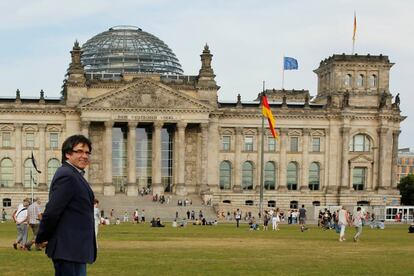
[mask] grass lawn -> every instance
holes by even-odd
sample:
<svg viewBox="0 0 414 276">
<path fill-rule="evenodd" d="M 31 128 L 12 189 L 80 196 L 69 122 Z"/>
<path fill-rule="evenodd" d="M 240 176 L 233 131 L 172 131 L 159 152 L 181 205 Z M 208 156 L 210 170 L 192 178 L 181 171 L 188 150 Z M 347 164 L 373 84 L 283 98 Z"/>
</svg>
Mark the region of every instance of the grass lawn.
<svg viewBox="0 0 414 276">
<path fill-rule="evenodd" d="M 352 239 L 354 228 L 347 228 L 347 241 L 340 243 L 334 230 L 324 231 L 312 226 L 308 231 L 301 233 L 298 226 L 281 225 L 281 231 L 249 231 L 246 224 L 237 229 L 234 224 L 223 224 L 216 226 L 196 226 L 190 225 L 185 228 L 173 228 L 169 225 L 164 228 L 152 228 L 147 224 L 134 225 L 129 224 L 105 226 L 100 228 L 98 258 L 95 264 L 88 266 L 88 275 L 297 275 L 414 275 L 414 234 L 407 234 L 408 225 L 386 225 L 386 230 L 364 228 L 360 242 L 354 243 Z M 0 225 L 0 275 L 53 275 L 52 263 L 43 252 L 13 250 L 12 246 L 16 233 L 14 224 L 9 222 Z"/>
</svg>

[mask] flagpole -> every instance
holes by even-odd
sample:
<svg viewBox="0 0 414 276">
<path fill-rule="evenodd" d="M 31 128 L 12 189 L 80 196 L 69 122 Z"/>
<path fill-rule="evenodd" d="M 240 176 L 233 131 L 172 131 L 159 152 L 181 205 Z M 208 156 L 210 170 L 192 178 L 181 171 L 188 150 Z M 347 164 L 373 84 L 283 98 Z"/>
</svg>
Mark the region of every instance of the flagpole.
<svg viewBox="0 0 414 276">
<path fill-rule="evenodd" d="M 354 10 L 354 19 L 353 34 L 352 41 L 353 39 L 352 48 L 352 55 L 354 55 L 355 46 L 356 30 L 357 26 L 356 17 L 356 13 Z"/>
<path fill-rule="evenodd" d="M 284 67 L 285 69 L 284 62 L 284 57 L 283 55 L 282 62 L 282 91 L 284 88 L 284 70 L 285 72 Z"/>
<path fill-rule="evenodd" d="M 259 164 L 260 172 L 260 192 L 259 209 L 259 213 L 261 217 L 263 213 L 263 199 L 264 185 L 263 181 L 264 179 L 263 174 L 264 152 L 264 117 L 262 113 L 261 132 L 261 142 L 260 161 L 260 166 Z M 261 104 L 263 108 L 263 97 L 265 94 L 265 81 L 263 81 L 263 90 L 261 100 Z"/>
</svg>

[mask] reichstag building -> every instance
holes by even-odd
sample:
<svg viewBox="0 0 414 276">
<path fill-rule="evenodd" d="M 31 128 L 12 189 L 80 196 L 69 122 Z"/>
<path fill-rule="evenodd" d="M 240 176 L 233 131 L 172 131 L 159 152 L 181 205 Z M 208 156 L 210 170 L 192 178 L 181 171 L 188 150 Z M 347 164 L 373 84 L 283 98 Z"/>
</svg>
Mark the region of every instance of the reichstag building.
<svg viewBox="0 0 414 276">
<path fill-rule="evenodd" d="M 28 99 L 20 96 L 20 90 L 13 96 L 0 99 L 0 197 L 4 206 L 10 204 L 14 206 L 31 192 L 31 173 L 35 181 L 34 194 L 46 197 L 51 180 L 60 163 L 61 156 L 60 147 L 65 137 L 78 133 L 89 136 L 93 144 L 90 167 L 86 175 L 97 196 L 121 194 L 133 197 L 143 188 L 149 188 L 152 194 L 197 195 L 215 204 L 254 205 L 259 204 L 260 170 L 264 169 L 264 205 L 286 208 L 302 205 L 381 205 L 400 199 L 397 187 L 397 158 L 400 123 L 405 117 L 400 114 L 399 97 L 393 96 L 389 89 L 389 73 L 393 64 L 386 55 L 356 55 L 335 54 L 321 61 L 315 72 L 318 83 L 317 94 L 313 96 L 306 90 L 266 90 L 272 111 L 277 120 L 278 141 L 272 137 L 269 129 L 265 129 L 263 169 L 260 160 L 262 141 L 260 98 L 241 101 L 240 96 L 232 102 L 221 102 L 218 96 L 219 86 L 216 82 L 212 64 L 212 55 L 208 46 L 200 47 L 201 65 L 198 75 L 185 75 L 177 58 L 170 48 L 159 38 L 138 28 L 126 26 L 118 26 L 94 36 L 81 46 L 76 41 L 70 53 L 71 58 L 60 99 L 46 99 L 42 90 L 38 99 Z M 33 173 L 31 158 L 32 151 L 41 174 Z"/>
</svg>

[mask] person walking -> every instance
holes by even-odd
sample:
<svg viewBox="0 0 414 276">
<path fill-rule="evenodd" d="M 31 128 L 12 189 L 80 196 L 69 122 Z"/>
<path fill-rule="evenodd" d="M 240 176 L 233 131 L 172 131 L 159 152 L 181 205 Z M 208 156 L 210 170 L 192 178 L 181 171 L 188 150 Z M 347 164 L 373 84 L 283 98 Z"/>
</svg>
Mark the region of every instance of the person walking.
<svg viewBox="0 0 414 276">
<path fill-rule="evenodd" d="M 26 246 L 27 240 L 28 229 L 27 218 L 27 209 L 29 205 L 29 199 L 27 198 L 23 200 L 23 203 L 19 204 L 17 210 L 13 213 L 12 217 L 16 224 L 17 233 L 17 237 L 15 243 L 13 243 L 14 250 L 15 249 L 26 249 L 25 244 Z"/>
<path fill-rule="evenodd" d="M 40 212 L 40 207 L 41 201 L 40 203 L 40 198 L 36 198 L 33 203 L 29 206 L 27 210 L 29 227 L 31 228 L 33 234 L 33 238 L 28 242 L 27 241 L 26 248 L 31 251 L 31 248 L 35 241 L 39 228 L 39 224 L 42 217 L 41 210 Z"/>
<path fill-rule="evenodd" d="M 99 200 L 95 198 L 94 201 L 94 221 L 95 237 L 97 240 L 98 230 L 99 232 L 99 227 L 101 220 L 101 213 L 98 207 L 99 203 Z"/>
<path fill-rule="evenodd" d="M 357 211 L 353 216 L 353 224 L 356 230 L 356 234 L 355 234 L 353 239 L 355 243 L 356 242 L 359 241 L 362 231 L 363 225 L 362 219 L 363 221 L 364 214 L 361 208 L 362 207 L 357 207 Z"/>
<path fill-rule="evenodd" d="M 84 177 L 84 170 L 89 164 L 89 159 L 92 149 L 91 143 L 89 139 L 82 135 L 74 135 L 69 137 L 63 142 L 62 149 L 62 165 L 56 172 L 51 183 L 49 195 L 49 201 L 47 204 L 40 223 L 39 230 L 36 240 L 37 247 L 46 247 L 46 253 L 48 257 L 52 259 L 55 271 L 55 275 L 78 275 L 83 276 L 87 274 L 86 267 L 86 263 L 91 263 L 95 262 L 97 255 L 97 250 L 94 223 L 94 194 L 89 184 Z"/>
<path fill-rule="evenodd" d="M 346 227 L 349 223 L 349 214 L 347 210 L 346 210 L 344 206 L 342 206 L 338 213 L 338 225 L 340 228 L 340 235 L 339 240 L 340 242 L 345 241 L 345 231 Z"/>
<path fill-rule="evenodd" d="M 241 218 L 242 215 L 240 210 L 238 208 L 235 213 L 236 227 L 239 228 L 239 225 Z"/>
<path fill-rule="evenodd" d="M 305 225 L 306 223 L 306 210 L 304 205 L 302 205 L 302 206 L 299 210 L 299 217 L 300 231 L 302 232 L 307 229 Z"/>
</svg>

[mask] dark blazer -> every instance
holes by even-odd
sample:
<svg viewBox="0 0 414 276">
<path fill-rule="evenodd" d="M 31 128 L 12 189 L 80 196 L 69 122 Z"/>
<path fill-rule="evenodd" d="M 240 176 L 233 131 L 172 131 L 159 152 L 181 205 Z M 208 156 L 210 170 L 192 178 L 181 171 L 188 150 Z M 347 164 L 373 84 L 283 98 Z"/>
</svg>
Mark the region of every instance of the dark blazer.
<svg viewBox="0 0 414 276">
<path fill-rule="evenodd" d="M 94 226 L 94 219 L 93 208 L 94 195 L 89 185 L 82 175 L 72 166 L 65 161 L 60 168 L 56 171 L 51 184 L 49 195 L 49 199 L 42 217 L 36 239 L 36 243 L 48 242 L 46 249 L 47 257 L 57 260 L 63 260 L 81 263 L 93 263 L 96 259 L 97 251 Z"/>
</svg>

